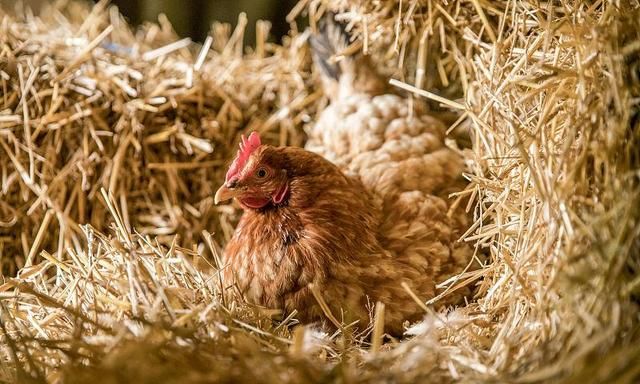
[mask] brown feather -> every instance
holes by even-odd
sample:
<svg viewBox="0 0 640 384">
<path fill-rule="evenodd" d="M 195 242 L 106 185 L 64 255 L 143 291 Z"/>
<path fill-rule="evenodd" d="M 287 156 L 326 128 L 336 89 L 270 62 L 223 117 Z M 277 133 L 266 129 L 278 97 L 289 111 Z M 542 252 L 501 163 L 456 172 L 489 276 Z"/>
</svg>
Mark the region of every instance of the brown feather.
<svg viewBox="0 0 640 384">
<path fill-rule="evenodd" d="M 455 239 L 446 216 L 446 204 L 434 196 L 429 204 L 412 204 L 413 210 L 397 207 L 397 217 L 412 217 L 419 222 L 422 216 L 431 216 L 431 222 L 440 224 L 429 229 L 416 225 L 407 227 L 405 236 L 395 238 L 381 232 L 389 221 L 383 219 L 381 210 L 374 197 L 359 180 L 345 176 L 339 168 L 320 156 L 299 148 L 278 148 L 263 146 L 254 161 L 287 171 L 290 189 L 289 199 L 283 204 L 267 206 L 258 210 L 246 210 L 225 252 L 226 271 L 224 280 L 230 284 L 235 283 L 248 301 L 266 307 L 283 309 L 288 312 L 297 309 L 303 322 L 323 320 L 323 314 L 308 286 L 312 283 L 322 292 L 334 315 L 346 322 L 358 320 L 361 328 L 367 327 L 369 320 L 370 303 L 384 302 L 386 306 L 386 331 L 401 334 L 403 320 L 416 320 L 421 316 L 419 308 L 401 286 L 404 281 L 417 293 L 426 299 L 435 296 L 434 277 L 443 271 L 452 256 L 450 245 Z M 430 246 L 414 250 L 419 257 L 411 257 L 406 252 L 416 239 L 429 238 Z M 414 197 L 400 196 L 400 203 Z"/>
<path fill-rule="evenodd" d="M 230 284 L 236 283 L 247 299 L 256 304 L 288 311 L 298 310 L 300 321 L 310 322 L 324 319 L 324 315 L 309 287 L 312 283 L 322 295 L 334 316 L 347 323 L 358 319 L 358 328 L 368 327 L 373 304 L 378 301 L 385 304 L 385 331 L 401 335 L 404 321 L 418 320 L 424 315 L 421 308 L 402 286 L 406 286 L 422 300 L 436 297 L 436 284 L 463 270 L 471 260 L 473 252 L 468 244 L 456 242 L 468 225 L 468 214 L 459 208 L 452 209 L 448 194 L 464 187 L 462 176 L 464 164 L 460 154 L 444 146 L 445 126 L 418 106 L 397 95 L 387 93 L 386 82 L 377 73 L 367 58 L 360 54 L 344 57 L 337 63 L 331 59 L 350 43 L 346 30 L 329 15 L 312 41 L 314 59 L 322 74 L 324 90 L 332 101 L 309 132 L 308 150 L 262 146 L 248 163 L 264 165 L 284 176 L 289 188 L 288 198 L 281 204 L 268 204 L 260 209 L 247 209 L 225 251 L 227 265 L 225 280 Z M 282 188 L 283 179 L 274 178 L 254 186 L 250 180 L 247 187 L 263 198 Z M 469 293 L 469 289 L 459 289 L 436 303 L 440 306 L 459 303 Z"/>
</svg>

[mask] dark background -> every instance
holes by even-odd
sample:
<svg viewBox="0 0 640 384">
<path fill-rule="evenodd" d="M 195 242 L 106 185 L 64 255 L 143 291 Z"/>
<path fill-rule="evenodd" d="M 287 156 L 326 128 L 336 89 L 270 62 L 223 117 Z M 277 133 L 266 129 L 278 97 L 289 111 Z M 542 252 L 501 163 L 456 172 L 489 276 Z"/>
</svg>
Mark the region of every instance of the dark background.
<svg viewBox="0 0 640 384">
<path fill-rule="evenodd" d="M 118 6 L 121 12 L 132 25 L 138 25 L 145 21 L 156 21 L 159 14 L 164 13 L 172 23 L 174 28 L 181 37 L 190 37 L 196 41 L 203 41 L 213 21 L 227 22 L 235 26 L 240 12 L 246 12 L 249 21 L 245 32 L 245 44 L 253 45 L 255 38 L 255 24 L 257 20 L 268 20 L 272 22 L 272 36 L 277 42 L 289 30 L 289 26 L 285 19 L 286 16 L 298 0 L 111 0 L 111 4 Z M 4 7 L 10 7 L 20 1 L 37 11 L 45 4 L 55 2 L 52 0 L 0 0 L 0 4 Z"/>
</svg>

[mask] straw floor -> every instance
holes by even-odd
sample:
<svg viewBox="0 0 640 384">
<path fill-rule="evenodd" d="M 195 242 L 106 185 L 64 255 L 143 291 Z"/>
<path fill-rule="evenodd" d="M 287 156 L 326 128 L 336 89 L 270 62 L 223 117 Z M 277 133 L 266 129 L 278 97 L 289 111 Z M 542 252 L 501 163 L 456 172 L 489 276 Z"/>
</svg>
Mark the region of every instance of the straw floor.
<svg viewBox="0 0 640 384">
<path fill-rule="evenodd" d="M 640 290 L 640 8 L 637 1 L 564 1 L 543 3 L 522 1 L 304 0 L 290 12 L 291 34 L 279 44 L 268 41 L 268 22 L 259 23 L 256 48 L 243 48 L 245 18 L 240 15 L 237 29 L 217 23 L 202 46 L 177 36 L 165 18 L 134 31 L 112 6 L 60 1 L 38 16 L 22 8 L 0 10 L 0 254 L 3 278 L 0 288 L 0 382 L 102 383 L 299 382 L 495 382 L 634 383 L 640 378 L 640 345 L 638 299 Z M 473 148 L 462 150 L 467 160 L 469 186 L 456 195 L 468 196 L 476 220 L 462 239 L 484 248 L 489 256 L 486 266 L 473 277 L 478 291 L 466 306 L 438 314 L 426 305 L 424 321 L 410 327 L 404 340 L 325 333 L 312 327 L 296 326 L 295 313 L 280 322 L 273 322 L 268 311 L 245 304 L 240 297 L 219 292 L 220 253 L 241 213 L 233 206 L 214 206 L 212 197 L 235 150 L 240 133 L 257 130 L 272 144 L 303 145 L 304 132 L 327 103 L 313 69 L 302 18 L 309 16 L 311 31 L 323 11 L 335 11 L 356 38 L 345 54 L 366 51 L 410 103 L 424 103 L 458 130 L 469 130 Z"/>
</svg>

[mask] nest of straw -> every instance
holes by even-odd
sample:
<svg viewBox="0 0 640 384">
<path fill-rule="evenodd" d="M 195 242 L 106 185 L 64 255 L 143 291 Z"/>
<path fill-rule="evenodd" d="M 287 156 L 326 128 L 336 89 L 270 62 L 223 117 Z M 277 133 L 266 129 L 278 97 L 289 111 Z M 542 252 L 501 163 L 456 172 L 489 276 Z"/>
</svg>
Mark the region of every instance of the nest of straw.
<svg viewBox="0 0 640 384">
<path fill-rule="evenodd" d="M 293 31 L 280 45 L 266 42 L 268 23 L 259 24 L 256 49 L 242 47 L 243 16 L 235 30 L 216 24 L 202 47 L 177 37 L 164 18 L 133 33 L 115 9 L 102 2 L 90 9 L 75 2 L 52 8 L 40 17 L 23 11 L 19 17 L 0 10 L 0 174 L 0 254 L 5 278 L 0 288 L 0 380 L 11 382 L 202 382 L 206 381 L 347 382 L 635 382 L 640 374 L 637 294 L 640 289 L 640 127 L 640 5 L 634 1 L 538 3 L 503 1 L 394 1 L 302 0 L 289 16 Z M 361 339 L 341 332 L 330 335 L 296 324 L 295 315 L 275 324 L 268 314 L 218 290 L 219 245 L 226 241 L 239 214 L 233 208 L 212 206 L 211 191 L 223 174 L 239 132 L 258 129 L 275 144 L 302 144 L 305 124 L 311 124 L 327 101 L 315 86 L 304 32 L 297 32 L 296 17 L 308 14 L 312 30 L 319 15 L 329 10 L 346 22 L 355 39 L 350 51 L 365 50 L 413 101 L 425 99 L 436 109 L 452 111 L 452 129 L 459 125 L 472 131 L 473 145 L 467 154 L 469 186 L 457 194 L 470 196 L 476 219 L 463 240 L 484 245 L 490 256 L 478 284 L 477 294 L 467 305 L 447 313 L 425 312 L 425 320 L 410 329 L 406 340 Z"/>
</svg>

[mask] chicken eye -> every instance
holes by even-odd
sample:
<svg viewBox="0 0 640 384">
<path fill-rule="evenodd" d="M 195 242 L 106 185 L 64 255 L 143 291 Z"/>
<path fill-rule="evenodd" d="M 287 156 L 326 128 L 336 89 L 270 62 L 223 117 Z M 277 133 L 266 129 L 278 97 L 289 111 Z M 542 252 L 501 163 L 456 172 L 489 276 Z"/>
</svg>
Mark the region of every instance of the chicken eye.
<svg viewBox="0 0 640 384">
<path fill-rule="evenodd" d="M 263 168 L 259 168 L 256 173 L 256 174 L 259 179 L 262 179 L 266 177 L 268 173 L 266 169 Z"/>
</svg>

